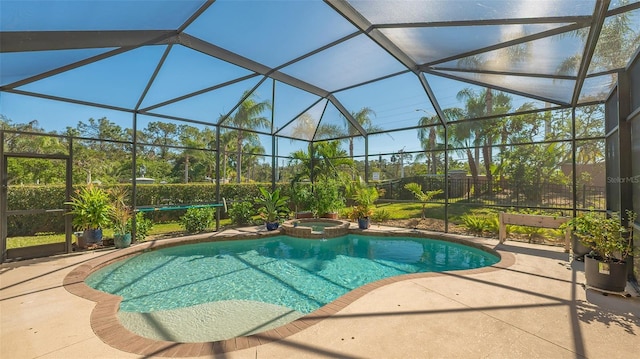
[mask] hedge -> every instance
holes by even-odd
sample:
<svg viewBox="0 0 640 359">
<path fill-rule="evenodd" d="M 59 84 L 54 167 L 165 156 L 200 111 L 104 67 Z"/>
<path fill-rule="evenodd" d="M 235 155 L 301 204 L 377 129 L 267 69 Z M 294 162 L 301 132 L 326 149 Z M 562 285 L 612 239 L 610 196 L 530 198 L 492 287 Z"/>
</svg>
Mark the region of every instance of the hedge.
<svg viewBox="0 0 640 359">
<path fill-rule="evenodd" d="M 191 184 L 137 184 L 137 206 L 144 206 L 151 205 L 156 206 L 184 205 L 210 203 L 216 203 L 216 185 L 208 183 L 195 183 Z M 65 185 L 48 185 L 46 186 L 13 186 L 8 188 L 8 210 L 56 209 L 64 208 L 65 194 Z M 41 232 L 64 233 L 64 216 L 60 213 L 43 213 L 35 215 L 12 215 L 8 217 L 7 236 L 29 236 Z M 229 204 L 239 200 L 252 202 L 259 192 L 258 187 L 270 187 L 271 183 L 221 184 L 221 195 Z M 176 210 L 174 211 L 163 211 L 145 212 L 145 216 L 157 223 L 162 222 L 177 221 L 187 210 Z M 104 185 L 105 190 L 119 186 L 131 190 L 131 184 Z M 289 191 L 289 185 L 282 185 L 284 193 Z M 226 213 L 221 213 L 222 218 L 226 217 Z"/>
</svg>

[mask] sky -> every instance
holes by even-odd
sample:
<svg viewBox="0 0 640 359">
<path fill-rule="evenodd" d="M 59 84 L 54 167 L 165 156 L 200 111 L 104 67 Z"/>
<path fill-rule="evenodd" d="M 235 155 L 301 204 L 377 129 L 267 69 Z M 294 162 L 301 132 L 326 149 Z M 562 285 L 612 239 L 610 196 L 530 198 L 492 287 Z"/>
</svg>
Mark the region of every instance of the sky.
<svg viewBox="0 0 640 359">
<path fill-rule="evenodd" d="M 268 66 L 277 67 L 311 51 L 356 32 L 356 28 L 321 1 L 241 1 L 219 0 L 184 31 L 189 34 Z M 404 66 L 363 35 L 357 35 L 337 45 L 282 68 L 282 72 L 328 90 L 352 113 L 366 107 L 371 108 L 373 125 L 379 129 L 388 130 L 415 126 L 423 115 L 434 116 L 435 112 L 418 79 L 413 73 L 405 73 L 363 86 L 337 91 L 353 84 L 405 70 Z M 23 1 L 3 0 L 0 4 L 0 31 L 42 30 L 149 30 L 177 28 L 201 5 L 203 1 Z M 136 49 L 20 87 L 20 90 L 93 102 L 129 109 L 134 109 L 167 48 L 165 44 Z M 253 72 L 179 45 L 174 45 L 139 108 L 157 105 L 170 99 L 248 76 Z M 129 113 L 0 92 L 0 113 L 19 124 L 36 119 L 46 131 L 62 131 L 68 126 L 75 127 L 78 122 L 105 117 L 122 127 L 131 128 L 133 116 Z M 255 76 L 236 83 L 177 102 L 155 108 L 150 112 L 215 123 L 219 117 L 229 113 L 245 91 L 253 89 L 263 77 Z M 112 50 L 113 48 L 48 51 L 24 53 L 0 53 L 0 81 L 2 85 Z M 317 96 L 278 82 L 267 81 L 255 89 L 256 98 L 261 101 L 274 100 L 274 129 L 281 129 L 319 100 Z M 421 150 L 415 131 L 405 131 L 377 137 L 370 144 L 369 154 Z M 470 88 L 480 92 L 480 87 L 442 77 L 425 74 L 442 108 L 465 106 L 455 96 L 461 89 Z M 564 39 L 552 47 L 563 56 L 554 57 L 549 42 L 543 45 L 547 50 L 541 60 L 549 67 L 580 49 L 581 43 Z M 550 13 L 549 2 L 529 1 L 512 10 L 514 16 L 526 16 L 527 11 Z M 378 3 L 356 2 L 352 4 L 372 19 L 381 15 L 380 22 L 391 21 L 395 15 L 373 12 Z M 433 48 L 459 52 L 469 44 L 431 36 Z M 506 35 L 494 27 L 476 27 L 477 37 L 501 41 L 500 36 L 513 36 L 513 25 Z M 589 13 L 594 1 L 570 1 L 565 4 L 576 14 Z M 339 123 L 340 119 L 335 108 L 329 103 L 323 122 Z M 302 147 L 282 139 L 278 144 L 281 156 Z M 540 108 L 545 107 L 541 101 L 513 95 L 514 109 L 526 101 L 534 102 Z M 474 2 L 469 2 L 469 7 L 452 14 L 445 12 L 441 16 L 466 16 L 472 13 Z M 403 44 L 411 55 L 411 47 L 429 33 L 422 33 Z M 357 154 L 364 154 L 363 141 L 356 141 Z M 263 135 L 263 146 L 270 153 L 271 141 Z M 140 116 L 140 128 L 154 117 Z M 503 0 L 489 3 L 496 8 L 509 4 Z M 494 9 L 482 9 L 490 19 Z M 542 31 L 549 27 L 540 26 L 529 31 Z M 435 9 L 430 16 L 439 16 Z"/>
</svg>

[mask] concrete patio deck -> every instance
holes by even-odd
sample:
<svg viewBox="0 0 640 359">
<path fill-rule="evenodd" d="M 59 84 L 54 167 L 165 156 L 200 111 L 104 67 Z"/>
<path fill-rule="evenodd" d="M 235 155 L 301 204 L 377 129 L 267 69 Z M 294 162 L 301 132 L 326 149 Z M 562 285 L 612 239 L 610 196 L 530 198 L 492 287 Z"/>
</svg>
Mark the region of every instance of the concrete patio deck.
<svg viewBox="0 0 640 359">
<path fill-rule="evenodd" d="M 228 352 L 197 357 L 238 358 L 575 358 L 633 358 L 640 354 L 640 297 L 634 291 L 631 298 L 601 294 L 584 288 L 583 263 L 569 261 L 569 256 L 560 248 L 513 242 L 498 244 L 498 240 L 468 237 L 471 241 L 507 253 L 516 260 L 511 266 L 487 271 L 442 273 L 429 276 L 391 281 L 375 288 L 310 326 L 276 341 Z M 105 250 L 9 263 L 0 266 L 0 358 L 131 358 L 154 357 L 153 353 L 134 354 L 113 348 L 96 335 L 91 325 L 92 312 L 97 303 L 72 294 L 63 287 L 64 278 L 78 267 L 99 257 L 107 256 L 117 250 Z M 215 235 L 236 235 L 253 229 L 225 231 Z M 403 231 L 397 229 L 376 227 L 373 231 Z"/>
</svg>

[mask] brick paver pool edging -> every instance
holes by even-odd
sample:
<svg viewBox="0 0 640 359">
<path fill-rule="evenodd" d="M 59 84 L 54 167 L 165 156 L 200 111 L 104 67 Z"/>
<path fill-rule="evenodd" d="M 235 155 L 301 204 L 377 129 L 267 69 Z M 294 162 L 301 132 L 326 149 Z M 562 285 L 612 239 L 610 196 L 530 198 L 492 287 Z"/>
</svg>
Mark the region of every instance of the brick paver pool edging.
<svg viewBox="0 0 640 359">
<path fill-rule="evenodd" d="M 436 272 L 407 274 L 384 279 L 370 283 L 351 291 L 311 313 L 283 326 L 248 336 L 212 342 L 192 343 L 181 343 L 155 340 L 142 337 L 130 331 L 120 324 L 117 315 L 122 297 L 95 290 L 83 282 L 91 273 L 110 264 L 147 251 L 179 245 L 224 240 L 264 238 L 281 234 L 280 231 L 269 232 L 239 233 L 225 234 L 224 232 L 206 236 L 190 236 L 164 240 L 146 242 L 127 248 L 114 251 L 80 265 L 73 270 L 64 278 L 63 285 L 68 292 L 96 303 L 90 317 L 91 326 L 97 336 L 105 343 L 119 350 L 144 356 L 183 357 L 203 356 L 240 350 L 279 340 L 299 332 L 333 315 L 364 295 L 378 288 L 397 282 L 411 279 L 437 276 L 442 274 Z M 471 237 L 424 231 L 399 229 L 395 230 L 352 230 L 352 232 L 375 236 L 410 237 L 437 239 L 464 244 L 496 254 L 501 258 L 499 262 L 491 266 L 455 272 L 467 275 L 482 273 L 508 268 L 515 263 L 515 257 L 512 253 L 493 249 L 473 241 Z"/>
</svg>

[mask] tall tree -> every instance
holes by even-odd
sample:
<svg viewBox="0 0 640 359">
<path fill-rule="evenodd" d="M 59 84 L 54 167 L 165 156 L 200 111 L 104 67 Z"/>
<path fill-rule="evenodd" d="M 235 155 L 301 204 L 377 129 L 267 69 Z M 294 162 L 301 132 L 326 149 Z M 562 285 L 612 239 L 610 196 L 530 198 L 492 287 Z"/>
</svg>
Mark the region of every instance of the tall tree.
<svg viewBox="0 0 640 359">
<path fill-rule="evenodd" d="M 226 120 L 225 124 L 234 128 L 236 141 L 236 182 L 241 183 L 241 177 L 243 146 L 248 138 L 257 136 L 255 133 L 246 131 L 246 129 L 253 129 L 255 130 L 269 128 L 271 121 L 267 117 L 263 115 L 267 110 L 271 109 L 271 103 L 267 101 L 258 102 L 256 94 L 254 92 L 242 102 L 235 113 Z"/>
<path fill-rule="evenodd" d="M 425 116 L 421 117 L 418 123 L 419 127 L 417 136 L 420 141 L 422 149 L 426 152 L 423 154 L 427 157 L 428 167 L 428 173 L 437 174 L 437 170 L 439 163 L 439 156 L 436 150 L 444 150 L 443 146 L 437 144 L 438 138 L 443 139 L 444 137 L 444 131 L 440 123 L 440 118 L 436 115 L 431 116 Z M 463 115 L 463 111 L 458 108 L 447 108 L 443 110 L 446 122 L 461 118 Z M 421 155 L 416 157 L 421 158 Z"/>
<path fill-rule="evenodd" d="M 362 107 L 359 111 L 351 113 L 351 115 L 360 126 L 368 133 L 374 132 L 383 130 L 382 128 L 373 124 L 371 117 L 377 115 L 371 108 L 367 107 Z M 344 119 L 345 126 L 347 130 L 347 134 L 349 137 L 349 156 L 353 161 L 354 155 L 354 138 L 361 135 L 359 131 L 345 118 Z"/>
<path fill-rule="evenodd" d="M 167 146 L 175 146 L 179 141 L 178 135 L 179 137 L 178 125 L 171 123 L 157 121 L 159 122 L 150 122 L 143 131 L 146 137 L 151 144 L 158 146 L 157 151 L 159 151 L 159 156 L 161 160 L 169 160 L 170 147 Z"/>
</svg>

